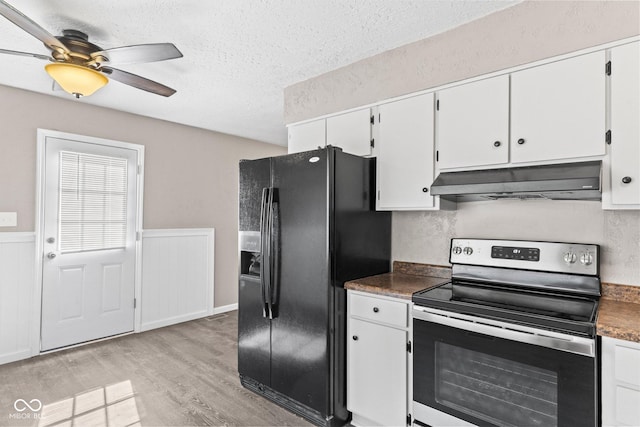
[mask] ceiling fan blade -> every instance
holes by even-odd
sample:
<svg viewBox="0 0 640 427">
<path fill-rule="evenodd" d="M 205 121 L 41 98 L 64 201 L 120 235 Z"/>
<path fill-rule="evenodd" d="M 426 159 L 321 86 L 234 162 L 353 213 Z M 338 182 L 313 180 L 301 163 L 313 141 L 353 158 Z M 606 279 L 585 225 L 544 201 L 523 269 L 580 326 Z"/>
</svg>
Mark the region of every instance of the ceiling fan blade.
<svg viewBox="0 0 640 427">
<path fill-rule="evenodd" d="M 38 39 L 51 49 L 54 50 L 57 48 L 65 51 L 69 50 L 63 43 L 28 17 L 4 1 L 0 0 L 0 14 L 13 23 L 22 29 Z"/>
<path fill-rule="evenodd" d="M 119 82 L 145 91 L 163 96 L 168 97 L 177 92 L 173 89 L 159 83 L 131 73 L 109 67 L 101 67 L 99 70 L 114 80 L 119 81 Z"/>
<path fill-rule="evenodd" d="M 13 55 L 22 56 L 32 57 L 45 60 L 50 62 L 52 58 L 48 56 L 39 54 L 24 52 L 1 49 L 0 50 L 0 54 L 9 54 Z"/>
<path fill-rule="evenodd" d="M 160 61 L 183 57 L 182 53 L 178 50 L 174 44 L 170 43 L 158 43 L 156 44 L 145 44 L 119 47 L 96 52 L 90 56 L 97 58 L 101 56 L 108 58 L 108 63 L 116 66 Z"/>
</svg>

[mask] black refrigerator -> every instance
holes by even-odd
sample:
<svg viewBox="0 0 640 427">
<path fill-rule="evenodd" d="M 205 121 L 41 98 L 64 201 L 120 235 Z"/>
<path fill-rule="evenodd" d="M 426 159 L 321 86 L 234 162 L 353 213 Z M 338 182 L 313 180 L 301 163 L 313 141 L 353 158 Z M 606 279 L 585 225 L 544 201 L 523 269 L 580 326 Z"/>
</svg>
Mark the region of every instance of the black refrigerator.
<svg viewBox="0 0 640 427">
<path fill-rule="evenodd" d="M 334 146 L 323 149 L 257 160 L 242 160 L 239 165 L 239 261 L 238 368 L 241 384 L 317 425 L 328 426 L 345 424 L 350 415 L 346 408 L 346 300 L 345 281 L 366 276 L 388 272 L 390 267 L 391 213 L 375 211 L 375 159 L 349 155 Z"/>
</svg>

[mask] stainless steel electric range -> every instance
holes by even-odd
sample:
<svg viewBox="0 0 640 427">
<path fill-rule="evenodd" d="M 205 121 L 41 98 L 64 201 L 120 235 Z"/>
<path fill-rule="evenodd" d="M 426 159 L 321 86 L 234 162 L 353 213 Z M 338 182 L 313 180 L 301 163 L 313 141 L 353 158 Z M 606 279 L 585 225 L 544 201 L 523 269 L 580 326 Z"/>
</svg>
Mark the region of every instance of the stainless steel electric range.
<svg viewBox="0 0 640 427">
<path fill-rule="evenodd" d="M 600 293 L 599 264 L 599 246 L 590 244 L 474 239 L 452 239 L 450 253 L 452 268 L 452 282 L 413 294 L 413 415 L 415 425 L 424 426 L 596 426 L 598 422 L 598 372 L 595 324 Z"/>
</svg>

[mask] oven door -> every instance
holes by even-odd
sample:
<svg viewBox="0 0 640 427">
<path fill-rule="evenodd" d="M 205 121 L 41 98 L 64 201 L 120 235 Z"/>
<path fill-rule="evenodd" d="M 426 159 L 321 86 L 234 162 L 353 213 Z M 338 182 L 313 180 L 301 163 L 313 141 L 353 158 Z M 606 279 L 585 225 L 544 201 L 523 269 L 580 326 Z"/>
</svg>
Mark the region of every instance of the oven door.
<svg viewBox="0 0 640 427">
<path fill-rule="evenodd" d="M 413 315 L 414 352 L 413 356 L 414 418 L 417 425 L 437 426 L 450 425 L 467 425 L 488 426 L 581 426 L 598 426 L 597 370 L 595 340 L 486 319 L 422 307 L 414 306 Z"/>
</svg>

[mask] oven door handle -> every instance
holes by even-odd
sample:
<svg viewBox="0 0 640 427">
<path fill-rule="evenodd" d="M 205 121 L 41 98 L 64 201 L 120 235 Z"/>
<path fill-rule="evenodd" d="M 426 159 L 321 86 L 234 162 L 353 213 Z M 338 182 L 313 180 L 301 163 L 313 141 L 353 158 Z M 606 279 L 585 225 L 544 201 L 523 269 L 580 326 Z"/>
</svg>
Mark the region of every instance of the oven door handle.
<svg viewBox="0 0 640 427">
<path fill-rule="evenodd" d="M 453 313 L 414 305 L 412 312 L 413 319 L 435 323 L 477 333 L 519 342 L 531 344 L 590 357 L 595 357 L 595 340 L 589 338 L 576 336 L 538 329 L 516 324 L 508 323 L 495 320 L 475 317 L 457 313 Z"/>
</svg>

